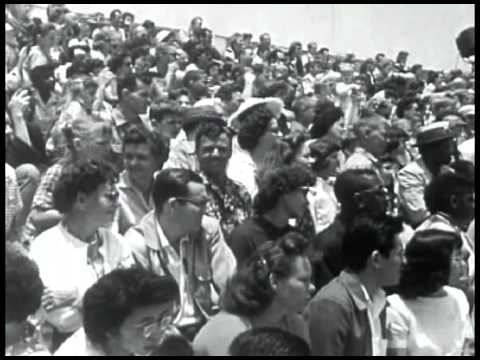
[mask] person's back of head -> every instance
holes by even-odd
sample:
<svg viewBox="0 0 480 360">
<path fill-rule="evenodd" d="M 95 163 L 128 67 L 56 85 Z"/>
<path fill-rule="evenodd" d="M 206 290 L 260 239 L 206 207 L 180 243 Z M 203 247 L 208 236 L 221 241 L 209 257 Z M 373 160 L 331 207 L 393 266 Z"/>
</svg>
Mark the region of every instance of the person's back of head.
<svg viewBox="0 0 480 360">
<path fill-rule="evenodd" d="M 278 328 L 266 328 L 254 328 L 246 331 L 240 334 L 234 339 L 229 348 L 229 352 L 230 356 L 310 356 L 311 352 L 308 343 L 303 339 L 298 336 Z"/>
<path fill-rule="evenodd" d="M 249 317 L 254 317 L 262 313 L 272 302 L 276 294 L 276 288 L 272 284 L 272 276 L 277 281 L 288 278 L 293 272 L 293 264 L 297 258 L 305 256 L 308 244 L 308 241 L 301 235 L 295 232 L 290 232 L 275 241 L 269 241 L 261 245 L 243 264 L 239 264 L 237 273 L 227 282 L 226 288 L 221 296 L 220 303 L 222 309 L 229 313 Z"/>
<path fill-rule="evenodd" d="M 27 252 L 20 244 L 8 242 L 5 245 L 5 306 L 6 324 L 13 323 L 21 324 L 40 307 L 44 286 L 40 277 L 38 267 L 33 260 L 30 259 Z"/>
<path fill-rule="evenodd" d="M 474 216 L 474 191 L 475 177 L 474 173 L 475 169 L 473 163 L 463 160 L 459 160 L 448 166 L 441 167 L 439 174 L 426 186 L 424 197 L 426 205 L 431 213 L 445 212 L 457 219 L 467 222 Z"/>
<path fill-rule="evenodd" d="M 313 185 L 315 181 L 313 174 L 306 166 L 299 164 L 293 164 L 291 165 L 284 165 L 269 170 L 262 173 L 262 176 L 258 180 L 259 191 L 255 197 L 253 205 L 255 212 L 259 214 L 263 214 L 275 208 L 283 198 L 281 197 L 297 190 L 303 189 Z"/>
<path fill-rule="evenodd" d="M 327 100 L 319 100 L 315 106 L 313 122 L 312 126 L 310 129 L 310 134 L 312 138 L 320 138 L 327 134 L 334 124 L 342 118 L 344 114 L 341 108 L 337 107 L 331 102 Z"/>
<path fill-rule="evenodd" d="M 412 299 L 421 296 L 429 296 L 438 290 L 443 286 L 449 284 L 449 280 L 451 273 L 451 268 L 452 256 L 455 250 L 460 250 L 462 246 L 462 239 L 458 233 L 436 229 L 429 229 L 416 232 L 408 243 L 405 250 L 405 256 L 406 260 L 401 274 L 398 292 L 403 298 Z"/>
<path fill-rule="evenodd" d="M 337 199 L 341 205 L 341 213 L 346 216 L 349 217 L 357 213 L 367 212 L 371 211 L 367 197 L 365 193 L 382 185 L 376 173 L 370 169 L 349 169 L 339 174 L 336 179 L 334 186 L 334 192 Z"/>
</svg>

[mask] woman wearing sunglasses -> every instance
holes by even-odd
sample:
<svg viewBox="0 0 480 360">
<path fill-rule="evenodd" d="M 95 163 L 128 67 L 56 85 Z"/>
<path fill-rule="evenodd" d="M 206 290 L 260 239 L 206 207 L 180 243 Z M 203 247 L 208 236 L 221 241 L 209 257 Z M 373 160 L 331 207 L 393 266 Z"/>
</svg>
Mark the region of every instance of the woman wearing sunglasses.
<svg viewBox="0 0 480 360">
<path fill-rule="evenodd" d="M 119 236 L 114 234 L 107 228 L 113 220 L 118 203 L 118 194 L 114 183 L 115 175 L 111 168 L 103 163 L 91 160 L 84 160 L 66 166 L 62 171 L 53 193 L 53 201 L 55 208 L 64 216 L 59 224 L 45 231 L 34 240 L 31 247 L 31 257 L 37 262 L 45 289 L 42 300 L 42 306 L 45 311 L 46 322 L 45 326 L 53 328 L 53 338 L 50 350 L 53 352 L 61 343 L 82 325 L 81 300 L 86 289 L 105 274 L 119 267 L 128 266 L 134 263 L 130 251 Z"/>
<path fill-rule="evenodd" d="M 221 297 L 221 311 L 207 322 L 194 339 L 193 346 L 195 355 L 216 356 L 228 355 L 228 348 L 237 335 L 249 329 L 268 326 L 280 328 L 303 338 L 308 341 L 307 328 L 300 314 L 305 308 L 314 290 L 311 280 L 311 265 L 305 253 L 308 241 L 297 233 L 291 232 L 274 242 L 270 241 L 265 243 L 250 257 L 246 263 L 231 279 Z"/>
</svg>

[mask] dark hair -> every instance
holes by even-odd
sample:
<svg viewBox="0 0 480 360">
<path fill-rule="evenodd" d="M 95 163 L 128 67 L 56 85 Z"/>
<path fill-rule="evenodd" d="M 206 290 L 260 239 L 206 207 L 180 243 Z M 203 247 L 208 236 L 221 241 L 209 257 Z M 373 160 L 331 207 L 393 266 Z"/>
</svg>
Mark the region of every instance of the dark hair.
<svg viewBox="0 0 480 360">
<path fill-rule="evenodd" d="M 420 106 L 419 100 L 417 98 L 413 97 L 411 97 L 401 98 L 397 105 L 396 112 L 396 116 L 400 118 L 403 118 L 406 110 L 410 109 L 412 105 L 416 103 L 416 104 Z"/>
<path fill-rule="evenodd" d="M 187 89 L 185 88 L 179 88 L 177 89 L 170 89 L 168 92 L 168 96 L 169 100 L 174 100 L 174 101 L 178 100 L 179 97 L 185 95 L 183 96 L 188 96 L 189 94 Z"/>
<path fill-rule="evenodd" d="M 126 17 L 131 17 L 133 21 L 135 17 L 132 13 L 128 12 L 126 12 L 122 14 L 122 20 L 125 20 Z"/>
<path fill-rule="evenodd" d="M 115 9 L 111 11 L 110 16 L 110 20 L 113 20 L 116 16 L 120 15 L 121 17 L 122 13 L 121 10 L 117 9 Z"/>
<path fill-rule="evenodd" d="M 307 127 L 312 124 L 315 116 L 314 112 L 312 113 L 309 112 L 312 108 L 315 109 L 318 102 L 311 96 L 304 95 L 297 98 L 292 105 L 292 109 L 295 114 L 295 119 L 303 125 Z"/>
<path fill-rule="evenodd" d="M 419 296 L 427 296 L 431 294 L 449 283 L 450 269 L 451 258 L 454 250 L 462 248 L 462 241 L 461 237 L 458 233 L 451 231 L 444 231 L 437 229 L 427 229 L 429 230 L 417 231 L 407 245 L 405 251 L 406 263 L 402 269 L 398 291 L 399 295 L 406 298 L 415 298 Z"/>
<path fill-rule="evenodd" d="M 342 211 L 351 211 L 355 209 L 354 194 L 356 193 L 370 188 L 379 182 L 377 175 L 373 169 L 347 169 L 339 174 L 336 179 L 334 186 L 334 192 L 337 199 L 341 205 Z"/>
<path fill-rule="evenodd" d="M 269 109 L 262 103 L 251 108 L 240 114 L 238 118 L 240 126 L 238 134 L 238 142 L 241 148 L 249 151 L 254 149 L 257 145 L 260 138 L 265 134 L 272 119 L 273 115 Z"/>
<path fill-rule="evenodd" d="M 149 131 L 142 126 L 132 125 L 128 127 L 125 133 L 122 144 L 122 151 L 124 151 L 126 145 L 133 144 L 144 144 L 149 145 L 150 151 L 160 168 L 163 163 L 167 160 L 168 156 L 168 145 L 155 133 Z"/>
<path fill-rule="evenodd" d="M 313 169 L 318 171 L 323 169 L 327 164 L 326 160 L 332 153 L 337 152 L 342 148 L 340 139 L 336 139 L 332 136 L 325 136 L 309 144 L 310 152 L 311 156 L 316 160 L 312 166 Z"/>
<path fill-rule="evenodd" d="M 51 31 L 55 30 L 55 28 L 54 24 L 48 22 L 46 23 L 42 23 L 38 18 L 34 18 L 32 22 L 28 25 L 30 25 L 29 32 L 33 39 L 33 44 L 37 44 L 38 40 L 38 37 L 44 37 L 50 33 Z"/>
<path fill-rule="evenodd" d="M 183 86 L 187 88 L 190 86 L 190 83 L 200 80 L 205 74 L 206 73 L 202 70 L 189 70 L 185 75 L 183 79 Z"/>
<path fill-rule="evenodd" d="M 274 208 L 281 197 L 282 196 L 302 187 L 313 185 L 315 181 L 314 176 L 308 168 L 302 165 L 296 164 L 279 167 L 266 171 L 262 179 L 259 179 L 259 190 L 254 200 L 254 210 L 260 215 Z"/>
<path fill-rule="evenodd" d="M 433 178 L 431 182 L 427 186 L 425 190 L 424 197 L 427 208 L 431 213 L 444 212 L 451 215 L 452 210 L 450 202 L 451 196 L 467 191 L 474 192 L 475 178 L 474 172 L 475 170 L 473 163 L 463 160 L 459 160 L 448 166 L 446 166 L 441 169 L 440 174 Z"/>
<path fill-rule="evenodd" d="M 33 87 L 37 89 L 41 89 L 42 83 L 47 79 L 54 76 L 55 65 L 51 64 L 47 64 L 43 65 L 37 66 L 30 71 L 30 79 Z"/>
<path fill-rule="evenodd" d="M 150 29 L 154 29 L 155 27 L 155 25 L 153 21 L 149 20 L 145 20 L 142 25 L 142 26 L 148 30 Z"/>
<path fill-rule="evenodd" d="M 104 162 L 88 159 L 66 165 L 62 170 L 60 177 L 54 188 L 53 195 L 53 204 L 55 209 L 64 214 L 71 211 L 78 195 L 81 194 L 89 195 L 98 189 L 100 185 L 115 181 L 116 175 L 112 167 Z"/>
<path fill-rule="evenodd" d="M 166 303 L 170 301 L 177 301 L 179 293 L 178 286 L 175 280 L 169 276 L 159 276 L 153 272 L 138 268 L 117 269 L 102 277 L 92 286 L 86 292 L 83 299 L 83 324 L 85 333 L 90 341 L 95 344 L 102 344 L 106 342 L 108 333 L 117 330 L 131 313 L 140 307 Z"/>
<path fill-rule="evenodd" d="M 344 116 L 344 114 L 341 108 L 335 106 L 332 102 L 328 101 L 319 101 L 315 107 L 315 114 L 313 120 L 313 124 L 310 130 L 310 134 L 312 138 L 320 138 L 325 135 L 338 120 Z"/>
<path fill-rule="evenodd" d="M 123 66 L 124 61 L 126 57 L 131 57 L 130 53 L 124 52 L 119 53 L 121 54 L 117 54 L 113 55 L 111 59 L 109 60 L 108 65 L 109 69 L 114 73 L 116 73 L 121 66 Z"/>
<path fill-rule="evenodd" d="M 290 276 L 295 259 L 300 256 L 304 256 L 309 241 L 297 232 L 290 232 L 274 242 L 269 241 L 261 245 L 251 257 L 240 267 L 235 275 L 228 281 L 224 292 L 221 297 L 221 307 L 228 312 L 234 314 L 242 316 L 255 316 L 259 314 L 269 306 L 275 295 L 275 291 L 272 287 L 270 281 L 270 275 L 274 275 L 279 279 L 284 279 Z"/>
<path fill-rule="evenodd" d="M 199 147 L 202 137 L 205 137 L 212 140 L 217 139 L 223 134 L 227 134 L 227 136 L 231 145 L 232 134 L 230 130 L 226 126 L 222 125 L 215 121 L 206 121 L 201 123 L 198 129 L 195 139 L 195 148 L 197 152 Z"/>
<path fill-rule="evenodd" d="M 382 220 L 373 219 L 368 216 L 359 216 L 353 220 L 352 226 L 348 228 L 343 238 L 342 249 L 346 267 L 356 272 L 365 269 L 368 259 L 373 251 L 377 250 L 385 257 L 389 257 L 395 243 L 395 236 L 401 232 L 403 228 L 403 223 L 401 218 L 385 216 Z"/>
<path fill-rule="evenodd" d="M 201 177 L 196 173 L 188 169 L 164 169 L 159 172 L 155 178 L 153 185 L 152 196 L 157 211 L 161 212 L 164 204 L 170 197 L 187 197 L 189 192 L 188 187 L 188 183 L 193 182 L 202 184 L 203 182 Z"/>
<path fill-rule="evenodd" d="M 264 327 L 260 328 L 253 328 L 243 332 L 234 339 L 229 348 L 229 352 L 230 356 L 311 356 L 311 351 L 308 344 L 305 340 L 298 336 L 279 328 L 269 327 Z"/>
<path fill-rule="evenodd" d="M 180 108 L 175 101 L 166 101 L 157 104 L 155 103 L 150 106 L 149 119 L 153 119 L 157 122 L 162 122 L 166 116 L 176 116 L 181 117 L 183 114 Z"/>
<path fill-rule="evenodd" d="M 5 315 L 6 323 L 13 322 L 21 322 L 26 320 L 28 316 L 34 313 L 41 306 L 41 299 L 44 287 L 39 274 L 39 270 L 36 264 L 19 244 L 6 242 L 5 247 Z"/>
<path fill-rule="evenodd" d="M 119 99 L 122 99 L 123 95 L 123 90 L 127 90 L 131 93 L 136 91 L 138 87 L 137 84 L 137 78 L 135 74 L 131 73 L 130 73 L 125 76 L 118 78 L 117 83 L 117 95 Z"/>
</svg>

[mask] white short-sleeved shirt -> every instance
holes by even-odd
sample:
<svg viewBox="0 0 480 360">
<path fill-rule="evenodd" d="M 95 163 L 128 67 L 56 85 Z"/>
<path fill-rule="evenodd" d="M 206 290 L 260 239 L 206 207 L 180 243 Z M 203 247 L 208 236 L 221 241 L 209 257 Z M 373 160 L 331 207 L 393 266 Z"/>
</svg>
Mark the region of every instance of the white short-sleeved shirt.
<svg viewBox="0 0 480 360">
<path fill-rule="evenodd" d="M 407 349 L 407 356 L 457 356 L 461 354 L 465 339 L 471 333 L 471 324 L 468 319 L 469 307 L 467 299 L 461 290 L 448 286 L 444 286 L 447 295 L 440 297 L 418 297 L 414 299 L 404 299 L 395 294 L 388 297 L 389 307 L 387 307 L 387 323 L 389 335 L 388 349 Z"/>
<path fill-rule="evenodd" d="M 47 321 L 61 332 L 67 333 L 75 331 L 82 326 L 82 317 L 80 308 L 84 292 L 103 275 L 121 267 L 129 267 L 134 264 L 131 251 L 121 235 L 112 232 L 105 228 L 97 229 L 97 237 L 101 244 L 98 251 L 103 259 L 101 267 L 98 263 L 93 264 L 89 261 L 87 253 L 89 245 L 70 234 L 61 223 L 40 234 L 32 243 L 30 251 L 30 256 L 38 265 L 41 278 L 46 288 L 56 291 L 75 291 L 78 295 L 77 299 L 74 304 L 54 309 L 47 314 Z"/>
</svg>

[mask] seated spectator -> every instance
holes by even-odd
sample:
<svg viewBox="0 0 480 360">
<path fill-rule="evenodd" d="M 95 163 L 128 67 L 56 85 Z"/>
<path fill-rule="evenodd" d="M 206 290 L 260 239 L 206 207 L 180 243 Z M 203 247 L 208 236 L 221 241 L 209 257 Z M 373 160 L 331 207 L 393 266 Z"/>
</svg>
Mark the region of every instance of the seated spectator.
<svg viewBox="0 0 480 360">
<path fill-rule="evenodd" d="M 311 356 L 311 352 L 308 343 L 300 337 L 278 328 L 268 327 L 263 328 L 254 328 L 246 331 L 238 335 L 233 341 L 229 348 L 229 356 Z"/>
<path fill-rule="evenodd" d="M 154 173 L 160 170 L 167 157 L 167 147 L 161 138 L 143 128 L 132 125 L 127 131 L 123 140 L 123 161 L 125 170 L 119 176 L 119 180 L 116 186 L 119 193 L 119 206 L 118 211 L 115 217 L 115 221 L 119 233 L 123 235 L 131 227 L 135 225 L 150 211 L 154 208 L 153 201 L 151 197 L 152 188 Z"/>
<path fill-rule="evenodd" d="M 266 174 L 259 191 L 254 200 L 254 215 L 234 229 L 229 240 L 229 244 L 235 256 L 240 268 L 261 245 L 268 241 L 274 241 L 289 232 L 295 230 L 289 223 L 291 218 L 301 218 L 307 205 L 306 195 L 309 186 L 313 185 L 314 179 L 312 174 L 302 165 L 291 165 L 274 169 Z"/>
<path fill-rule="evenodd" d="M 371 116 L 373 117 L 364 118 L 355 123 L 353 130 L 356 137 L 356 146 L 353 153 L 346 161 L 344 165 L 344 170 L 349 169 L 373 169 L 382 180 L 382 176 L 381 167 L 379 163 L 379 158 L 384 155 L 387 149 L 386 134 L 388 125 L 384 118 L 377 116 Z"/>
<path fill-rule="evenodd" d="M 220 124 L 224 123 L 222 115 L 216 111 L 214 107 L 206 105 L 191 108 L 186 111 L 183 118 L 183 129 L 187 138 L 177 140 L 170 150 L 168 159 L 163 168 L 176 168 L 189 169 L 197 172 L 199 169 L 198 159 L 195 153 L 195 138 L 200 124 L 207 120 L 216 122 Z"/>
<path fill-rule="evenodd" d="M 315 227 L 315 232 L 318 233 L 325 229 L 333 223 L 340 210 L 340 206 L 337 200 L 334 192 L 333 183 L 337 175 L 340 164 L 339 165 L 338 153 L 341 148 L 338 140 L 328 136 L 325 136 L 317 140 L 310 142 L 308 147 L 312 163 L 311 166 L 316 176 L 316 182 L 307 195 L 309 203 L 309 208 L 313 218 Z"/>
<path fill-rule="evenodd" d="M 322 259 L 318 261 L 311 260 L 314 271 L 314 285 L 320 289 L 345 269 L 345 254 L 343 254 L 343 238 L 357 217 L 365 215 L 377 219 L 381 219 L 387 215 L 394 215 L 394 199 L 373 170 L 361 169 L 353 169 L 339 174 L 334 185 L 335 196 L 340 204 L 340 212 L 331 225 L 316 235 L 312 243 L 315 259 Z M 403 229 L 400 235 L 403 243 L 407 242 L 413 233 L 412 229 L 403 224 Z"/>
<path fill-rule="evenodd" d="M 142 81 L 140 77 L 133 74 L 129 74 L 124 77 L 118 79 L 117 83 L 118 105 L 115 109 L 113 114 L 116 127 L 121 135 L 128 124 L 141 125 L 147 126 L 147 115 L 148 102 L 147 95 L 149 92 L 149 86 L 146 84 L 142 84 Z"/>
<path fill-rule="evenodd" d="M 150 108 L 149 117 L 153 131 L 168 142 L 169 148 L 171 144 L 175 142 L 175 140 L 181 131 L 183 123 L 182 121 L 183 117 L 183 113 L 178 105 L 173 102 L 165 102 L 167 103 L 153 104 Z"/>
<path fill-rule="evenodd" d="M 83 301 L 83 326 L 57 350 L 54 356 L 142 356 L 151 355 L 173 329 L 171 325 L 175 314 L 175 307 L 178 301 L 178 286 L 171 277 L 157 275 L 151 272 L 141 269 L 117 269 L 101 278 L 86 291 Z"/>
<path fill-rule="evenodd" d="M 232 139 L 230 131 L 226 127 L 214 122 L 205 122 L 201 124 L 196 136 L 195 146 L 200 170 L 199 174 L 203 178 L 209 199 L 207 203 L 205 213 L 209 216 L 219 219 L 225 238 L 229 239 L 232 230 L 250 216 L 252 208 L 252 200 L 246 189 L 240 184 L 235 182 L 227 177 L 226 170 L 227 165 L 232 153 Z"/>
<path fill-rule="evenodd" d="M 270 326 L 280 328 L 301 337 L 308 342 L 305 324 L 300 314 L 310 299 L 313 288 L 310 282 L 311 272 L 310 264 L 305 255 L 307 241 L 300 234 L 290 233 L 274 241 L 269 241 L 261 245 L 245 265 L 234 276 L 227 284 L 221 303 L 222 311 L 210 319 L 195 338 L 193 344 L 195 355 L 206 356 L 216 356 L 227 355 L 229 347 L 237 335 L 249 329 Z"/>
<path fill-rule="evenodd" d="M 419 131 L 416 142 L 421 156 L 408 164 L 398 172 L 399 196 L 406 213 L 406 219 L 413 227 L 417 226 L 428 217 L 429 213 L 425 205 L 424 198 L 424 192 L 426 186 L 438 172 L 442 165 L 446 165 L 450 163 L 454 152 L 452 141 L 452 135 L 448 128 L 448 124 L 444 122 L 424 126 Z"/>
<path fill-rule="evenodd" d="M 101 123 L 96 123 L 93 125 L 83 119 L 77 119 L 71 123 L 71 127 L 67 127 L 59 136 L 59 147 L 64 149 L 64 155 L 44 173 L 32 201 L 32 205 L 22 237 L 22 243 L 28 248 L 32 240 L 43 231 L 57 224 L 64 217 L 53 207 L 53 198 L 52 194 L 64 166 L 73 162 L 79 159 L 90 158 L 105 160 L 109 159 L 111 152 L 111 142 L 112 136 L 110 127 Z"/>
<path fill-rule="evenodd" d="M 378 221 L 363 217 L 356 220 L 345 235 L 342 247 L 345 258 L 346 269 L 342 272 L 318 292 L 309 304 L 305 315 L 308 320 L 312 354 L 320 356 L 386 356 L 386 297 L 382 287 L 398 284 L 403 257 L 403 245 L 398 235 L 402 230 L 402 223 L 400 219 L 388 217 Z"/>
<path fill-rule="evenodd" d="M 52 345 L 50 349 L 53 353 L 63 341 L 80 327 L 82 322 L 81 303 L 83 295 L 87 288 L 105 274 L 119 267 L 133 265 L 131 251 L 126 247 L 122 239 L 107 229 L 113 220 L 117 205 L 118 194 L 114 185 L 114 174 L 110 168 L 104 164 L 90 160 L 86 160 L 63 168 L 53 193 L 54 208 L 63 215 L 62 221 L 57 225 L 41 233 L 32 243 L 30 255 L 37 262 L 45 289 L 42 306 L 46 313 L 46 327 L 53 327 Z M 52 258 L 52 249 L 62 255 Z"/>
<path fill-rule="evenodd" d="M 234 139 L 232 157 L 227 168 L 227 174 L 231 179 L 240 183 L 246 187 L 253 199 L 258 190 L 257 173 L 265 163 L 268 155 L 273 152 L 277 152 L 278 141 L 277 137 L 278 129 L 278 125 L 276 117 L 279 116 L 282 106 L 280 100 L 271 98 L 263 99 L 256 98 L 244 103 L 239 108 L 229 119 L 229 125 L 238 129 L 237 135 Z"/>
<path fill-rule="evenodd" d="M 183 78 L 183 86 L 188 92 L 189 99 L 191 104 L 195 104 L 198 101 L 208 96 L 208 88 L 206 85 L 206 73 L 201 70 L 188 70 Z"/>
<path fill-rule="evenodd" d="M 431 229 L 432 230 L 417 231 L 405 249 L 406 264 L 401 273 L 398 294 L 388 296 L 387 320 L 389 325 L 388 355 L 405 356 L 457 356 L 462 355 L 463 346 L 467 338 L 473 335 L 469 318 L 469 305 L 466 297 L 462 291 L 450 286 L 449 277 L 460 275 L 465 277 L 466 273 L 458 274 L 459 270 L 467 268 L 460 263 L 464 261 L 461 250 L 462 241 L 459 235 L 455 233 Z"/>
<path fill-rule="evenodd" d="M 22 247 L 18 244 L 6 243 L 5 252 L 5 356 L 17 356 L 38 355 L 48 356 L 50 355 L 43 345 L 39 330 L 26 319 L 33 314 L 40 308 L 42 295 L 44 287 L 39 275 L 38 267 L 28 256 Z"/>
<path fill-rule="evenodd" d="M 157 174 L 153 183 L 152 194 L 155 209 L 143 217 L 138 224 L 127 232 L 125 237 L 131 247 L 136 264 L 141 267 L 162 275 L 170 275 L 179 283 L 183 272 L 181 265 L 192 271 L 188 281 L 188 285 L 194 295 L 195 303 L 205 314 L 213 314 L 217 309 L 219 294 L 225 287 L 226 282 L 235 271 L 236 263 L 235 258 L 224 239 L 218 220 L 204 216 L 207 199 L 207 192 L 200 176 L 190 170 L 182 169 L 164 169 Z M 188 329 L 183 330 L 188 333 L 195 333 L 204 322 L 204 317 L 202 314 Z"/>
<path fill-rule="evenodd" d="M 411 98 L 405 98 L 400 100 L 396 108 L 396 114 L 397 118 L 395 121 L 396 123 L 401 124 L 401 128 L 406 131 L 409 136 L 416 135 L 419 127 L 423 126 L 423 120 L 422 115 L 420 111 L 420 104 L 418 99 L 410 97 Z"/>
<path fill-rule="evenodd" d="M 452 165 L 441 170 L 439 175 L 432 180 L 425 190 L 425 202 L 431 214 L 416 230 L 435 229 L 439 229 L 456 232 L 462 237 L 464 251 L 468 254 L 468 273 L 469 277 L 460 287 L 468 293 L 468 289 L 471 285 L 475 272 L 475 243 L 467 234 L 467 230 L 471 222 L 474 218 L 475 210 L 475 195 L 474 186 L 475 182 L 474 167 L 472 163 L 465 161 L 458 161 L 451 164 Z"/>
</svg>

